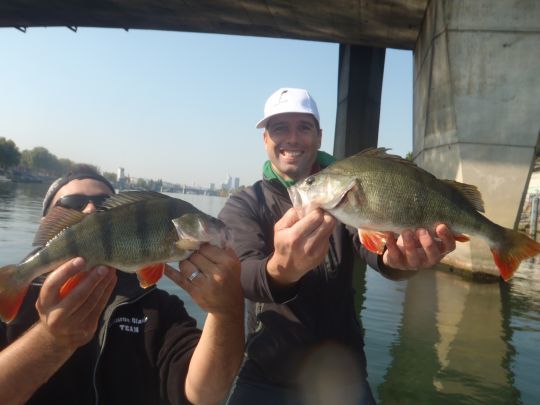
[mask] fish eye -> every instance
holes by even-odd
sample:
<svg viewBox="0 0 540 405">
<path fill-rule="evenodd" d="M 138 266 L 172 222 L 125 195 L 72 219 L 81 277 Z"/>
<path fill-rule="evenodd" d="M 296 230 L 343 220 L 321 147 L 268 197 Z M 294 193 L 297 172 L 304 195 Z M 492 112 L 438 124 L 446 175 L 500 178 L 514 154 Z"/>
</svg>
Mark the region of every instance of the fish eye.
<svg viewBox="0 0 540 405">
<path fill-rule="evenodd" d="M 315 179 L 315 177 L 313 176 L 309 176 L 311 177 L 308 177 L 305 181 L 307 185 L 312 185 L 314 183 Z"/>
</svg>

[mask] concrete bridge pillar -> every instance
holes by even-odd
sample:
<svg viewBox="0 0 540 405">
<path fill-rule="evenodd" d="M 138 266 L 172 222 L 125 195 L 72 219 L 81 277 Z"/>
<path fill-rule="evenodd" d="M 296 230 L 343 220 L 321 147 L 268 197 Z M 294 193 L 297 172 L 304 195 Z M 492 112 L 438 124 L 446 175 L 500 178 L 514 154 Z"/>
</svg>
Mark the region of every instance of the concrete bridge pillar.
<svg viewBox="0 0 540 405">
<path fill-rule="evenodd" d="M 504 226 L 512 228 L 516 226 L 530 175 L 540 131 L 540 1 L 533 0 L 431 0 L 428 5 L 420 34 L 414 52 L 414 138 L 413 151 L 415 162 L 437 176 L 476 185 L 482 194 L 487 217 Z M 478 239 L 474 239 L 469 243 L 460 244 L 454 253 L 448 257 L 447 263 L 458 268 L 493 274 L 498 274 L 487 245 Z"/>
<path fill-rule="evenodd" d="M 335 137 L 334 142 L 334 156 L 340 159 L 354 154 L 366 148 L 377 146 L 383 76 L 386 49 L 382 48 L 359 46 L 340 44 L 339 55 L 338 90 Z"/>
</svg>

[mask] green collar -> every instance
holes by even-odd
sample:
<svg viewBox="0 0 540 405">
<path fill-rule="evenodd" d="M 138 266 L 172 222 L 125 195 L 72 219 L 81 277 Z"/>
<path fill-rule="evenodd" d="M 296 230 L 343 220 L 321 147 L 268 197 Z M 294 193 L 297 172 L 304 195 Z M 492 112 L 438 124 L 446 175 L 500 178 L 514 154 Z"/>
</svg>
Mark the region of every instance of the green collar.
<svg viewBox="0 0 540 405">
<path fill-rule="evenodd" d="M 270 160 L 267 160 L 263 166 L 263 175 L 264 179 L 269 180 L 276 179 L 282 183 L 286 188 L 294 184 L 295 184 L 296 180 L 286 180 L 274 172 Z M 327 153 L 322 151 L 317 151 L 316 162 L 313 167 L 312 172 L 316 172 L 320 170 L 320 168 L 325 168 L 337 160 L 331 155 Z"/>
</svg>

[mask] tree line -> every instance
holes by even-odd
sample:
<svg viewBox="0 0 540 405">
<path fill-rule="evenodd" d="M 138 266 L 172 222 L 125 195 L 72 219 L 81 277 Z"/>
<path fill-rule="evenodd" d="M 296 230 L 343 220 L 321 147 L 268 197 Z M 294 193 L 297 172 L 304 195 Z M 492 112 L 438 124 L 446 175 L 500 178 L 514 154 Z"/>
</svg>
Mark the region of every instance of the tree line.
<svg viewBox="0 0 540 405">
<path fill-rule="evenodd" d="M 4 137 L 0 137 L 0 168 L 4 171 L 27 172 L 46 176 L 57 177 L 69 172 L 77 163 L 65 158 L 59 158 L 50 152 L 45 148 L 40 146 L 29 150 L 20 151 L 17 145 L 11 140 Z M 97 169 L 94 165 L 89 165 L 91 166 Z M 114 177 L 117 178 L 113 172 Z"/>
<path fill-rule="evenodd" d="M 20 151 L 17 145 L 11 140 L 4 137 L 0 137 L 0 173 L 5 172 L 9 174 L 28 173 L 52 178 L 64 175 L 73 169 L 79 163 L 71 161 L 70 159 L 60 158 L 51 153 L 45 148 L 40 146 L 29 150 Z M 126 187 L 147 190 L 154 190 L 159 191 L 163 183 L 161 179 L 157 180 L 147 180 L 138 178 L 132 185 L 128 178 L 126 183 L 121 185 L 122 187 Z M 117 174 L 113 172 L 103 172 L 102 175 L 110 181 L 115 186 L 121 186 L 118 184 Z M 99 172 L 101 171 L 94 165 L 87 164 Z"/>
</svg>

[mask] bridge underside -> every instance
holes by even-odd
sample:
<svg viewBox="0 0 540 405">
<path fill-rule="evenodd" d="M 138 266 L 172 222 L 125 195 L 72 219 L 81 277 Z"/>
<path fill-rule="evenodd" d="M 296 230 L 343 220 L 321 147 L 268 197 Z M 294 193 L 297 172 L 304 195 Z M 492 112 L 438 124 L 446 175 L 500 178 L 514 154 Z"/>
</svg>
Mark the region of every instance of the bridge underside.
<svg viewBox="0 0 540 405">
<path fill-rule="evenodd" d="M 14 27 L 24 31 L 27 27 L 49 26 L 86 27 L 169 30 L 285 38 L 340 43 L 340 51 L 335 146 L 336 157 L 350 155 L 365 147 L 377 145 L 378 129 L 385 47 L 414 50 L 414 140 L 413 153 L 418 164 L 438 176 L 477 185 L 482 193 L 488 218 L 508 227 L 514 227 L 517 223 L 537 146 L 540 127 L 540 45 L 540 2 L 533 0 L 510 2 L 506 0 L 345 0 L 332 1 L 312 0 L 201 0 L 197 1 L 175 0 L 51 0 L 5 0 L 0 3 L 0 27 Z M 474 241 L 450 256 L 449 262 L 459 268 L 476 269 L 493 274 L 497 272 L 486 246 Z"/>
<path fill-rule="evenodd" d="M 78 0 L 5 0 L 0 3 L 0 27 L 17 27 L 21 28 L 41 26 L 98 27 L 186 31 L 310 40 L 389 48 L 413 49 L 418 35 L 428 0 L 341 0 L 337 1 L 307 0 L 286 1 L 282 0 L 199 0 L 195 1 L 173 0 L 102 0 L 98 1 Z"/>
</svg>

